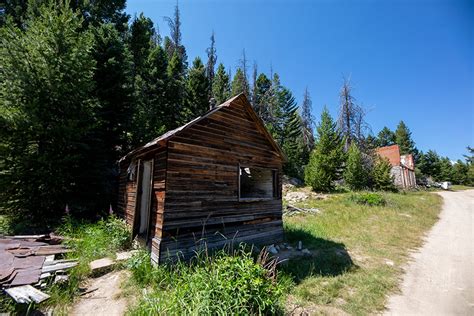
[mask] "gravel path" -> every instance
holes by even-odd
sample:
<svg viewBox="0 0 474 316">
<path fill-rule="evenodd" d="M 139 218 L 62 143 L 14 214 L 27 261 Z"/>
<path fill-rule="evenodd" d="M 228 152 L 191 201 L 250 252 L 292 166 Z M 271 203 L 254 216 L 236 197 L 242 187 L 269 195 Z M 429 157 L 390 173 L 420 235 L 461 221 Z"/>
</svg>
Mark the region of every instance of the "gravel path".
<svg viewBox="0 0 474 316">
<path fill-rule="evenodd" d="M 121 271 L 114 271 L 94 279 L 90 279 L 88 285 L 88 290 L 96 290 L 80 298 L 74 305 L 69 315 L 76 316 L 119 316 L 124 315 L 127 309 L 128 303 L 127 299 L 120 296 L 121 292 L 121 284 L 123 279 L 129 277 L 128 273 L 123 270 Z"/>
<path fill-rule="evenodd" d="M 401 288 L 402 293 L 391 297 L 389 301 L 387 315 L 474 315 L 474 190 L 458 192 L 439 192 L 445 201 L 440 215 L 440 219 L 428 234 L 424 246 L 412 256 L 413 261 L 408 265 Z"/>
</svg>

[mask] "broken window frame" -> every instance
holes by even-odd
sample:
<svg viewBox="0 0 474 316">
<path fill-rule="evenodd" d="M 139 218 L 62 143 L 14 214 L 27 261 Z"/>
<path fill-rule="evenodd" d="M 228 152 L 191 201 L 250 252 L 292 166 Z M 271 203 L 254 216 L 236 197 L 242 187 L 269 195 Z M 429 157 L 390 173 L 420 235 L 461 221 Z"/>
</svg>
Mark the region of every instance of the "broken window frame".
<svg viewBox="0 0 474 316">
<path fill-rule="evenodd" d="M 279 170 L 276 168 L 268 168 L 248 165 L 246 164 L 243 165 L 239 164 L 237 169 L 238 187 L 238 202 L 249 202 L 260 201 L 275 200 L 280 198 L 279 194 L 278 185 Z M 242 197 L 241 182 L 241 169 L 245 168 L 267 170 L 271 171 L 272 175 L 272 192 L 271 197 Z"/>
</svg>

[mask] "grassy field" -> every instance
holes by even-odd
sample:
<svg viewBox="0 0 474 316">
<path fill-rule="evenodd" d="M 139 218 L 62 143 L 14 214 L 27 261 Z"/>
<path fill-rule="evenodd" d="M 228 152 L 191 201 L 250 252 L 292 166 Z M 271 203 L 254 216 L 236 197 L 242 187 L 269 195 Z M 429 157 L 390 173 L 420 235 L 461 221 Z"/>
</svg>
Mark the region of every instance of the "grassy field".
<svg viewBox="0 0 474 316">
<path fill-rule="evenodd" d="M 323 213 L 316 215 L 300 215 L 284 218 L 287 239 L 294 244 L 301 240 L 304 246 L 311 250 L 314 255 L 310 257 L 291 260 L 284 269 L 295 277 L 296 285 L 291 292 L 290 301 L 316 311 L 323 305 L 355 315 L 367 314 L 383 310 L 387 295 L 396 290 L 401 276 L 403 266 L 407 260 L 409 252 L 422 244 L 422 237 L 436 221 L 443 200 L 436 194 L 424 192 L 410 192 L 406 193 L 381 193 L 386 202 L 384 206 L 370 206 L 357 203 L 350 193 L 329 195 L 327 200 L 309 200 L 296 205 L 308 208 L 319 208 Z"/>
<path fill-rule="evenodd" d="M 236 310 L 243 314 L 282 314 L 300 306 L 315 314 L 336 313 L 345 312 L 356 315 L 370 314 L 382 310 L 388 294 L 396 290 L 409 252 L 421 245 L 423 236 L 437 220 L 442 200 L 436 193 L 420 192 L 368 194 L 348 192 L 328 195 L 326 199 L 310 199 L 295 205 L 300 207 L 321 209 L 321 213 L 314 215 L 298 215 L 284 218 L 286 240 L 294 245 L 299 241 L 312 252 L 311 256 L 294 259 L 279 267 L 277 272 L 243 250 L 230 254 L 220 252 L 216 256 L 196 258 L 191 265 L 183 263 L 173 266 L 151 267 L 148 252 L 141 252 L 127 264 L 133 277 L 125 284 L 124 294 L 134 293 L 137 303 L 129 307 L 129 315 L 147 315 L 151 313 L 174 314 L 228 314 Z M 66 257 L 78 259 L 79 265 L 70 272 L 70 283 L 63 285 L 54 285 L 46 290 L 52 298 L 40 306 L 21 306 L 13 304 L 5 297 L 0 297 L 0 311 L 21 313 L 28 309 L 53 310 L 55 314 L 67 314 L 72 303 L 80 292 L 81 283 L 90 275 L 88 264 L 92 260 L 106 256 L 113 257 L 116 251 L 130 247 L 129 232 L 122 220 L 112 217 L 95 223 L 81 222 L 66 217 L 56 231 L 67 238 L 72 251 Z M 11 223 L 4 216 L 0 221 L 0 228 L 6 232 L 11 230 Z"/>
<path fill-rule="evenodd" d="M 473 186 L 459 185 L 452 185 L 451 190 L 455 191 L 459 191 L 466 190 L 474 189 L 474 187 Z"/>
</svg>

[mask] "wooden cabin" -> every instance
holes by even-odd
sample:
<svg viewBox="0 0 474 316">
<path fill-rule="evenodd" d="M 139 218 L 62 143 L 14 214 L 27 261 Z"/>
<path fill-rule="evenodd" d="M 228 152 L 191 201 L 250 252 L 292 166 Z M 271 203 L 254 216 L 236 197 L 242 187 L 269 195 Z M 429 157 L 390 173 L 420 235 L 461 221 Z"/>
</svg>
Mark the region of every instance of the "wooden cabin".
<svg viewBox="0 0 474 316">
<path fill-rule="evenodd" d="M 151 248 L 152 259 L 156 264 L 177 256 L 188 259 L 201 247 L 218 248 L 230 243 L 269 244 L 279 242 L 283 239 L 281 189 L 282 166 L 286 158 L 244 95 L 241 94 L 211 109 L 204 115 L 174 130 L 168 132 L 129 153 L 119 161 L 120 165 L 119 212 L 133 228 L 133 236 L 144 242 Z"/>
</svg>

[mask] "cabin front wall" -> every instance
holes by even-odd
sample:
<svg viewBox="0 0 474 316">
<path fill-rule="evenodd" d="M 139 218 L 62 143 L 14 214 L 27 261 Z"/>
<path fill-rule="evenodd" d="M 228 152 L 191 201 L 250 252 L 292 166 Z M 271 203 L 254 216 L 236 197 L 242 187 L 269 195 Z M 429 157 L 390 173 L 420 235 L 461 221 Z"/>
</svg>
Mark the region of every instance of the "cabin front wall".
<svg viewBox="0 0 474 316">
<path fill-rule="evenodd" d="M 170 139 L 167 145 L 166 188 L 166 197 L 162 219 L 162 229 L 156 231 L 154 242 L 159 250 L 154 256 L 159 255 L 158 262 L 165 258 L 178 254 L 185 258 L 190 258 L 204 244 L 209 248 L 221 247 L 230 242 L 237 243 L 242 242 L 266 244 L 278 242 L 283 239 L 281 188 L 282 160 L 242 105 L 237 104 L 220 110 L 184 130 Z M 239 166 L 265 168 L 276 170 L 276 197 L 251 201 L 239 199 Z"/>
<path fill-rule="evenodd" d="M 123 217 L 134 232 L 137 224 L 137 220 L 139 205 L 137 202 L 140 190 L 139 184 L 140 172 L 140 162 L 146 160 L 153 160 L 152 190 L 150 196 L 151 200 L 148 233 L 148 235 L 145 241 L 152 250 L 152 254 L 159 254 L 159 244 L 155 239 L 161 237 L 161 227 L 163 220 L 165 193 L 165 189 L 167 154 L 166 147 L 159 147 L 143 155 L 134 157 L 121 163 L 120 168 L 120 177 L 118 205 L 119 215 Z M 157 256 L 154 260 L 158 260 Z"/>
</svg>

